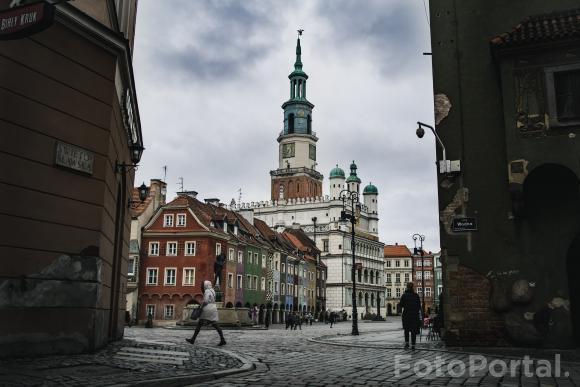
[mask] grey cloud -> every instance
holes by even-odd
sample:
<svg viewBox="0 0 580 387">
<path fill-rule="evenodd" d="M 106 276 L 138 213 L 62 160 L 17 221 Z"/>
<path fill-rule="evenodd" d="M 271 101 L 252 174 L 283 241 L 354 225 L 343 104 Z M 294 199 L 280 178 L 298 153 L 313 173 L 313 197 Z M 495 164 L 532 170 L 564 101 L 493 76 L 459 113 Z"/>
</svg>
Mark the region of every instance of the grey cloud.
<svg viewBox="0 0 580 387">
<path fill-rule="evenodd" d="M 367 1 L 363 3 L 357 0 L 335 0 L 331 1 L 321 1 L 318 5 L 318 13 L 320 17 L 328 21 L 333 30 L 333 39 L 338 49 L 342 49 L 346 60 L 350 60 L 352 55 L 357 53 L 359 48 L 369 45 L 373 49 L 364 52 L 375 56 L 376 64 L 380 67 L 384 76 L 393 77 L 405 72 L 411 72 L 416 70 L 416 65 L 412 59 L 422 54 L 421 44 L 430 43 L 423 37 L 428 37 L 427 27 L 417 28 L 419 24 L 426 24 L 425 20 L 418 17 L 416 10 L 420 6 L 419 2 L 405 0 L 383 1 Z M 429 50 L 427 45 L 424 49 Z"/>
<path fill-rule="evenodd" d="M 181 10 L 165 29 L 158 29 L 156 35 L 147 37 L 153 40 L 150 45 L 152 49 L 145 55 L 150 67 L 156 67 L 160 80 L 189 81 L 227 81 L 248 70 L 257 62 L 269 54 L 276 44 L 274 39 L 263 40 L 259 35 L 264 33 L 264 29 L 270 29 L 274 26 L 277 13 L 264 8 L 261 4 L 255 1 L 181 1 Z M 185 35 L 187 43 L 176 47 L 168 43 L 177 34 Z M 196 23 L 204 25 L 201 31 L 196 29 Z M 203 18 L 196 20 L 195 15 L 203 15 Z"/>
</svg>

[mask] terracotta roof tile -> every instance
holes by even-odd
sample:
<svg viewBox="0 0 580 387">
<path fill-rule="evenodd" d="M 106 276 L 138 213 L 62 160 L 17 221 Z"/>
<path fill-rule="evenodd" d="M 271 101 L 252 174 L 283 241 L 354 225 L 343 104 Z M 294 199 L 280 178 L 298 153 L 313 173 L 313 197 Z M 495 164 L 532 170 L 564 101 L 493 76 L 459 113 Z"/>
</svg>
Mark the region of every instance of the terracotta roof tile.
<svg viewBox="0 0 580 387">
<path fill-rule="evenodd" d="M 530 16 L 521 21 L 512 31 L 501 34 L 491 39 L 491 44 L 497 47 L 512 46 L 537 43 L 556 40 L 580 37 L 580 8 L 561 12 L 563 11 L 547 14 Z"/>
<path fill-rule="evenodd" d="M 405 245 L 385 245 L 384 248 L 384 256 L 387 257 L 411 257 L 411 253 L 407 246 Z"/>
</svg>

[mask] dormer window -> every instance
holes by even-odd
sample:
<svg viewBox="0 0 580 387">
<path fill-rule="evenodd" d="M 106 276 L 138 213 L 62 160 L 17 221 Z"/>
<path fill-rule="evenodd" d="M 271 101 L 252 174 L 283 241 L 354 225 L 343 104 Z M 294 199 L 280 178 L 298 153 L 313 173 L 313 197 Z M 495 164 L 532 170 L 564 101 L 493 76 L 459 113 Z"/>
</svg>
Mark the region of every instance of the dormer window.
<svg viewBox="0 0 580 387">
<path fill-rule="evenodd" d="M 164 220 L 163 227 L 173 227 L 174 221 L 174 215 L 172 214 L 165 214 L 164 216 Z"/>
</svg>

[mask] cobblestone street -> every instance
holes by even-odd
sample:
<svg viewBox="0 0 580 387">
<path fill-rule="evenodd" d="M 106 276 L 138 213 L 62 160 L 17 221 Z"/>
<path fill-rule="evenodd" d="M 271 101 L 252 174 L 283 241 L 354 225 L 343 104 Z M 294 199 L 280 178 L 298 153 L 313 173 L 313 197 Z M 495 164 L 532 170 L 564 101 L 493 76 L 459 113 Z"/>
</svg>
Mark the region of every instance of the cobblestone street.
<svg viewBox="0 0 580 387">
<path fill-rule="evenodd" d="M 462 375 L 458 360 L 469 365 L 469 353 L 452 349 L 445 349 L 440 341 L 418 341 L 417 351 L 403 350 L 400 323 L 396 318 L 384 323 L 360 323 L 360 337 L 350 336 L 351 322 L 341 322 L 333 326 L 317 322 L 312 326 L 303 325 L 301 330 L 291 331 L 278 324 L 270 329 L 224 330 L 228 345 L 217 349 L 218 337 L 214 330 L 202 330 L 194 347 L 184 341 L 193 331 L 163 328 L 147 329 L 139 327 L 125 329 L 125 340 L 111 345 L 97 354 L 4 361 L 0 363 L 0 386 L 38 385 L 65 386 L 88 385 L 94 386 L 149 385 L 259 386 L 421 385 L 510 386 L 580 386 L 580 365 L 577 351 L 563 351 L 561 355 L 561 377 L 524 377 L 522 368 L 514 376 L 493 376 L 487 369 L 476 372 L 470 376 L 467 370 Z M 479 365 L 484 358 L 488 365 L 494 360 L 503 357 L 499 349 L 490 349 L 495 354 L 477 358 Z M 522 359 L 526 352 L 511 349 L 506 358 Z M 554 364 L 554 354 L 548 351 L 540 353 Z M 428 362 L 436 366 L 429 372 L 424 372 Z M 531 350 L 528 355 L 533 358 L 539 353 Z M 457 365 L 448 371 L 447 365 L 451 362 Z M 422 365 L 416 373 L 414 369 L 415 364 Z M 401 365 L 400 373 L 396 372 L 397 364 Z M 437 376 L 437 363 L 442 372 Z M 537 362 L 530 369 L 535 373 Z"/>
</svg>

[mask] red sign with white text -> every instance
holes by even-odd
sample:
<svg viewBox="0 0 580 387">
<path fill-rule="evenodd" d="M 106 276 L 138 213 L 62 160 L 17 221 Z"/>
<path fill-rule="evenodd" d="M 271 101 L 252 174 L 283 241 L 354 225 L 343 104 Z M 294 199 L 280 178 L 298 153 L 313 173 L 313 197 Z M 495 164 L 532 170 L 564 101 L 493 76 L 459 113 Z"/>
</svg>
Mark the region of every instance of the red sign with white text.
<svg viewBox="0 0 580 387">
<path fill-rule="evenodd" d="M 42 2 L 5 10 L 0 13 L 0 40 L 14 39 L 24 37 L 40 31 L 50 26 L 52 23 L 54 15 L 54 5 Z"/>
</svg>

